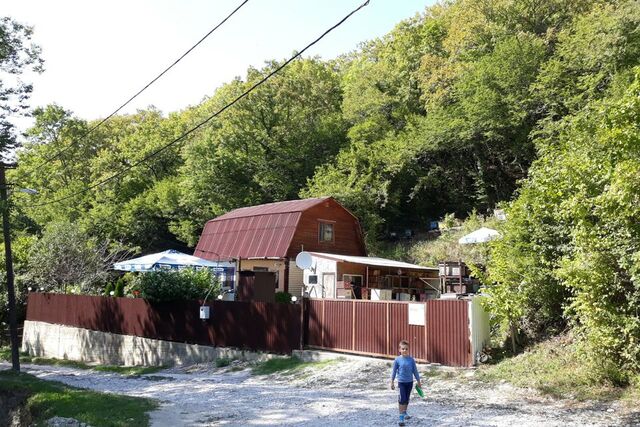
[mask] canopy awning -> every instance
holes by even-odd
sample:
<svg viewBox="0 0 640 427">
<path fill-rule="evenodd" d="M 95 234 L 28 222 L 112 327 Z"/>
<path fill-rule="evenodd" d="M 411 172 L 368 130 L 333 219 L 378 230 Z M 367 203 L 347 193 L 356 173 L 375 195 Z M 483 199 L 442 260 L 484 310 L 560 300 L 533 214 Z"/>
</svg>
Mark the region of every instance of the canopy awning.
<svg viewBox="0 0 640 427">
<path fill-rule="evenodd" d="M 198 268 L 208 268 L 213 269 L 235 267 L 234 263 L 227 260 L 215 261 L 211 261 L 200 258 L 173 250 L 165 251 L 136 258 L 116 263 L 112 266 L 115 270 L 126 271 L 137 271 L 142 272 L 163 269 L 177 269 L 189 267 Z"/>
<path fill-rule="evenodd" d="M 438 271 L 438 268 L 432 267 L 427 267 L 414 264 L 382 258 L 374 257 L 353 256 L 336 254 L 313 252 L 308 252 L 311 254 L 323 258 L 359 264 L 381 267 L 385 267 L 417 270 Z"/>
<path fill-rule="evenodd" d="M 471 233 L 464 236 L 459 239 L 459 244 L 465 244 L 484 243 L 494 239 L 500 236 L 500 233 L 496 230 L 485 227 L 483 227 Z"/>
</svg>

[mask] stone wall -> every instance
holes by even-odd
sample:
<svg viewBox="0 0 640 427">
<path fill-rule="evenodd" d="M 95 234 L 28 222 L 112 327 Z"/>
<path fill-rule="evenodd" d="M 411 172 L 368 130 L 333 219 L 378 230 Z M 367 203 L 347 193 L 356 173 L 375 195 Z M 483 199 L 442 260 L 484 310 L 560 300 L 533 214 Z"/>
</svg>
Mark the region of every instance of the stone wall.
<svg viewBox="0 0 640 427">
<path fill-rule="evenodd" d="M 221 358 L 249 360 L 259 360 L 268 359 L 275 356 L 264 353 L 257 353 L 227 348 L 220 348 L 151 339 L 127 335 L 121 335 L 35 321 L 25 321 L 24 328 L 22 350 L 32 356 L 80 361 L 87 363 L 96 363 L 112 365 L 136 365 L 155 366 L 209 362 Z"/>
</svg>

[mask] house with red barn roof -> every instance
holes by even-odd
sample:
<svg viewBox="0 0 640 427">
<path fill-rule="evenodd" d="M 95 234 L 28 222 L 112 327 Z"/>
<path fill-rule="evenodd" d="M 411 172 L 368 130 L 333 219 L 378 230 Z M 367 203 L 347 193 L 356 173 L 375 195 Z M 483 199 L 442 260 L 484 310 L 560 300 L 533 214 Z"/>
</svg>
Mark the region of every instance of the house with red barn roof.
<svg viewBox="0 0 640 427">
<path fill-rule="evenodd" d="M 362 232 L 358 219 L 347 209 L 331 197 L 321 197 L 272 203 L 236 209 L 207 222 L 194 252 L 195 256 L 213 261 L 231 258 L 238 260 L 238 270 L 269 271 L 276 273 L 277 291 L 283 291 L 300 296 L 303 288 L 303 271 L 296 266 L 295 259 L 301 251 L 308 251 L 356 256 L 367 256 Z"/>
</svg>

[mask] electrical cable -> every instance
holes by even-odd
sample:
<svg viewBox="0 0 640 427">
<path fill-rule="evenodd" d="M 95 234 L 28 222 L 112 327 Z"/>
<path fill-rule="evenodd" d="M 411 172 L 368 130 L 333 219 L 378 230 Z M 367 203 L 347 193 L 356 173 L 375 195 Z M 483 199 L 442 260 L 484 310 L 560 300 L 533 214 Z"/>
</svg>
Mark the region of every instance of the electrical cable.
<svg viewBox="0 0 640 427">
<path fill-rule="evenodd" d="M 36 172 L 45 165 L 59 157 L 73 146 L 75 141 L 79 141 L 84 139 L 99 127 L 120 111 L 143 92 L 153 84 L 178 63 L 220 27 L 250 0 L 245 0 L 239 5 L 195 44 L 184 53 L 169 66 L 124 103 L 105 118 L 91 128 L 76 140 L 71 142 L 68 146 L 51 156 L 47 158 L 30 173 L 32 174 Z"/>
<path fill-rule="evenodd" d="M 154 151 L 109 177 L 91 184 L 83 190 L 74 193 L 45 203 L 24 206 L 27 208 L 32 208 L 45 206 L 73 198 L 99 187 L 122 175 L 159 154 L 182 140 L 206 124 L 245 97 L 280 71 L 327 35 L 336 28 L 343 24 L 349 18 L 363 8 L 368 5 L 370 0 L 367 0 L 356 8 L 300 51 L 291 57 L 285 62 L 253 85 L 247 90 L 233 100 L 201 122 L 175 139 Z"/>
</svg>

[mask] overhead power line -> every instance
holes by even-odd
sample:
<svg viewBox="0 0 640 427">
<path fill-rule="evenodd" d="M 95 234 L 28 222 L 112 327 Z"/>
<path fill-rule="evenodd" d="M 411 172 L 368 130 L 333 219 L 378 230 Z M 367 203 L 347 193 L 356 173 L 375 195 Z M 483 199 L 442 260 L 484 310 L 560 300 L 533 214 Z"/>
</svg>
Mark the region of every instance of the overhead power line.
<svg viewBox="0 0 640 427">
<path fill-rule="evenodd" d="M 176 65 L 229 19 L 250 0 L 244 0 L 230 13 L 198 41 L 171 64 L 119 107 L 110 114 L 88 130 L 76 140 L 71 142 L 68 146 L 49 157 L 35 168 L 32 173 L 36 172 L 45 165 L 58 158 L 72 147 L 76 141 L 81 141 L 119 112 L 159 79 L 172 68 Z"/>
<path fill-rule="evenodd" d="M 348 14 L 338 22 L 324 32 L 318 37 L 274 70 L 260 80 L 240 95 L 201 122 L 178 137 L 161 147 L 145 156 L 141 159 L 121 169 L 121 170 L 107 178 L 92 183 L 83 190 L 74 193 L 45 203 L 29 205 L 25 207 L 30 208 L 41 207 L 71 199 L 88 192 L 111 181 L 116 178 L 127 173 L 134 168 L 144 163 L 182 140 L 224 112 L 245 97 L 280 71 L 293 61 L 302 55 L 306 51 L 317 43 L 333 30 L 341 25 L 352 16 L 360 10 L 369 4 L 369 0 L 367 0 Z"/>
</svg>

